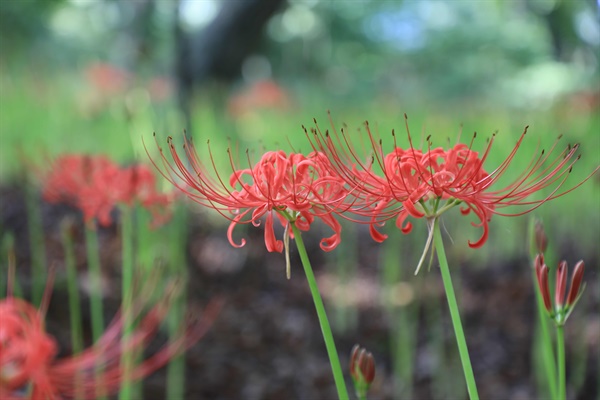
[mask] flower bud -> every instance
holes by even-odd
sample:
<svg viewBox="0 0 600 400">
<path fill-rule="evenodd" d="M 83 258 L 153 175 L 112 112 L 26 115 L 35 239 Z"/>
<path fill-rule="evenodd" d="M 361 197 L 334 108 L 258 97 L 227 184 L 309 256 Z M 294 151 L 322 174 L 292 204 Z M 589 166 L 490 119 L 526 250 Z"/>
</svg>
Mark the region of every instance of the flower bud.
<svg viewBox="0 0 600 400">
<path fill-rule="evenodd" d="M 567 279 L 567 273 L 568 271 L 567 262 L 563 260 L 559 264 L 557 272 L 556 280 L 555 295 L 555 305 L 557 310 L 563 309 L 566 289 Z"/>
<path fill-rule="evenodd" d="M 572 276 L 571 281 L 571 285 L 568 294 L 566 303 L 567 307 L 571 307 L 574 303 L 577 298 L 583 277 L 584 271 L 584 263 L 581 259 L 575 266 Z"/>
<path fill-rule="evenodd" d="M 540 221 L 536 221 L 535 226 L 535 239 L 536 247 L 538 252 L 541 253 L 545 252 L 546 248 L 547 248 L 548 240 L 544 230 L 543 225 Z"/>
<path fill-rule="evenodd" d="M 375 363 L 372 354 L 365 349 L 356 344 L 352 350 L 350 362 L 350 373 L 354 381 L 356 386 L 361 386 L 368 387 L 373 382 L 375 374 Z"/>
<path fill-rule="evenodd" d="M 538 283 L 538 286 L 543 299 L 544 305 L 548 312 L 552 312 L 552 309 L 548 284 L 548 268 L 546 264 L 536 262 L 536 274 Z M 539 259 L 536 256 L 536 261 Z"/>
</svg>

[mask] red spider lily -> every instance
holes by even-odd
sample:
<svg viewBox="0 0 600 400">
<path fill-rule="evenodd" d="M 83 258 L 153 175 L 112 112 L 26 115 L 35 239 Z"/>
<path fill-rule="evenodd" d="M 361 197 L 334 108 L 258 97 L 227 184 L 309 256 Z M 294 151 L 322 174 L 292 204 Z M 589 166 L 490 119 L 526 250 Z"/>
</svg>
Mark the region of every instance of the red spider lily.
<svg viewBox="0 0 600 400">
<path fill-rule="evenodd" d="M 314 149 L 327 155 L 336 174 L 349 185 L 352 196 L 337 212 L 348 212 L 370 217 L 371 233 L 374 240 L 381 242 L 388 237 L 375 230 L 376 226 L 391 218 L 396 218 L 396 224 L 405 233 L 409 233 L 413 226 L 405 221 L 409 216 L 433 220 L 452 207 L 460 204 L 462 215 L 474 213 L 479 222 L 472 225 L 483 228 L 482 236 L 475 242 L 469 242 L 469 246 L 474 248 L 481 247 L 488 239 L 489 223 L 493 215 L 518 216 L 532 211 L 546 202 L 561 196 L 577 188 L 596 172 L 598 167 L 584 180 L 564 191 L 559 191 L 567 179 L 572 168 L 579 158 L 576 154 L 579 145 L 569 146 L 552 158 L 558 140 L 548 152 L 542 151 L 534 155 L 525 170 L 514 177 L 511 184 L 497 189 L 499 180 L 506 174 L 526 135 L 527 129 L 523 132 L 512 151 L 500 165 L 490 172 L 483 168 L 494 141 L 494 136 L 482 153 L 472 150 L 475 134 L 469 145 L 459 143 L 447 150 L 432 147 L 428 137 L 428 149 L 424 151 L 415 149 L 407 126 L 410 148 L 403 149 L 395 145 L 393 151 L 385 155 L 381 142 L 375 139 L 367 122 L 366 127 L 373 153 L 371 162 L 364 164 L 342 129 L 341 135 L 335 130 L 323 133 L 318 127 L 306 133 Z M 532 200 L 531 196 L 548 187 L 552 188 L 552 192 L 541 200 Z M 524 210 L 510 212 L 501 210 L 509 206 L 524 206 Z"/>
<path fill-rule="evenodd" d="M 59 359 L 55 359 L 58 350 L 56 341 L 44 331 L 44 313 L 23 300 L 10 296 L 0 302 L 0 399 L 25 399 L 19 393 L 29 389 L 28 399 L 41 400 L 67 398 L 80 398 L 91 399 L 115 393 L 123 382 L 124 370 L 120 364 L 122 355 L 127 352 L 141 353 L 155 335 L 168 313 L 168 304 L 159 304 L 146 313 L 142 313 L 142 304 L 133 305 L 132 313 L 142 319 L 126 340 L 121 340 L 124 321 L 121 315 L 117 315 L 103 335 L 95 345 L 79 354 Z M 193 321 L 189 319 L 185 331 L 149 358 L 134 366 L 128 375 L 132 381 L 142 379 L 168 363 L 170 359 L 180 354 L 199 340 L 206 332 L 221 307 L 221 301 L 214 301 L 207 307 L 201 319 Z"/>
<path fill-rule="evenodd" d="M 245 245 L 245 238 L 238 243 L 233 240 L 233 230 L 238 223 L 251 223 L 255 226 L 260 226 L 262 217 L 266 216 L 264 237 L 268 252 L 282 252 L 285 242 L 289 236 L 294 237 L 288 229 L 289 222 L 294 222 L 299 229 L 304 231 L 308 230 L 315 218 L 319 218 L 335 232 L 332 236 L 321 240 L 321 248 L 326 251 L 332 250 L 340 243 L 341 226 L 328 209 L 343 200 L 347 193 L 344 187 L 344 183 L 339 177 L 331 175 L 331 167 L 328 159 L 324 154 L 316 152 L 306 155 L 276 151 L 266 152 L 254 166 L 244 169 L 237 168 L 229 150 L 229 155 L 232 172 L 227 184 L 221 177 L 211 156 L 210 164 L 215 174 L 210 174 L 208 166 L 200 160 L 191 141 L 186 140 L 183 146 L 189 166 L 181 159 L 169 136 L 168 145 L 174 165 L 172 165 L 159 146 L 164 169 L 155 164 L 165 177 L 194 201 L 207 207 L 214 209 L 231 221 L 227 235 L 232 246 L 241 247 Z M 286 230 L 284 241 L 276 240 L 273 228 L 274 222 L 274 214 Z"/>
<path fill-rule="evenodd" d="M 56 160 L 49 173 L 45 174 L 44 179 L 43 197 L 50 202 L 66 201 L 79 208 L 83 212 L 86 222 L 95 219 L 103 226 L 111 225 L 112 220 L 110 214 L 116 205 L 121 204 L 131 205 L 135 202 L 139 202 L 152 213 L 155 225 L 168 219 L 166 207 L 170 201 L 170 196 L 158 193 L 155 188 L 155 176 L 147 166 L 137 165 L 125 168 L 121 168 L 106 157 L 102 156 L 70 155 L 64 155 Z"/>
</svg>

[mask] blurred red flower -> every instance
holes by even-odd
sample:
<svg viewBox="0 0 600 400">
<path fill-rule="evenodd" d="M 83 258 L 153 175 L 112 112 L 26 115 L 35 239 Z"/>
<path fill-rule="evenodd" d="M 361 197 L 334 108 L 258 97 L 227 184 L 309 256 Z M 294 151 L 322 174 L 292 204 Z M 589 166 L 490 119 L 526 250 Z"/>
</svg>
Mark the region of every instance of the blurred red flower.
<svg viewBox="0 0 600 400">
<path fill-rule="evenodd" d="M 165 300 L 144 313 L 144 304 L 138 301 L 128 312 L 132 313 L 133 318 L 140 317 L 140 322 L 129 335 L 126 340 L 122 340 L 124 319 L 119 313 L 96 344 L 79 354 L 57 359 L 58 347 L 56 341 L 45 332 L 42 312 L 23 300 L 10 296 L 0 301 L 0 399 L 21 399 L 42 400 L 78 397 L 88 399 L 115 393 L 123 382 L 125 374 L 120 362 L 124 353 L 141 354 L 154 337 L 167 316 L 169 308 L 169 300 Z M 199 319 L 187 319 L 185 328 L 179 336 L 166 344 L 155 354 L 133 366 L 128 375 L 132 381 L 142 379 L 168 363 L 170 359 L 178 355 L 196 343 L 208 330 L 221 307 L 221 300 L 215 300 L 208 305 Z"/>
<path fill-rule="evenodd" d="M 97 219 L 100 225 L 106 226 L 112 223 L 110 212 L 119 204 L 124 204 L 130 206 L 137 202 L 152 213 L 155 225 L 165 222 L 169 217 L 167 206 L 171 200 L 171 196 L 157 192 L 155 178 L 151 169 L 143 165 L 137 165 L 121 168 L 105 156 L 77 155 L 63 155 L 56 160 L 48 172 L 42 173 L 43 179 L 43 193 L 44 199 L 52 203 L 61 202 L 67 202 L 79 208 L 83 213 L 86 221 Z"/>
<path fill-rule="evenodd" d="M 292 102 L 290 94 L 281 86 L 273 80 L 266 79 L 255 82 L 229 99 L 228 106 L 228 110 L 231 115 L 235 117 L 239 117 L 257 110 L 263 109 L 286 110 L 290 108 Z"/>
</svg>

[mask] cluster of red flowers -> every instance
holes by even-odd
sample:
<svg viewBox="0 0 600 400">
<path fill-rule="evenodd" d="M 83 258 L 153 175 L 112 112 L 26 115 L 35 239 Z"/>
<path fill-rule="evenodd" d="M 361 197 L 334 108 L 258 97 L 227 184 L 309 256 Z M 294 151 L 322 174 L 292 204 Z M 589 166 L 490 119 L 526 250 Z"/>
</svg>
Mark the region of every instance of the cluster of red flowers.
<svg viewBox="0 0 600 400">
<path fill-rule="evenodd" d="M 372 154 L 369 162 L 364 162 L 344 131 L 322 132 L 318 127 L 305 131 L 314 151 L 307 156 L 298 153 L 266 152 L 254 166 L 248 159 L 250 168 L 238 169 L 230 154 L 232 173 L 227 185 L 211 162 L 215 177 L 198 157 L 192 144 L 186 140 L 184 147 L 187 163 L 178 154 L 170 137 L 168 143 L 173 165 L 161 150 L 162 161 L 166 169 L 162 174 L 194 201 L 218 211 L 232 221 L 229 230 L 229 240 L 236 248 L 245 244 L 236 244 L 230 235 L 236 223 L 249 222 L 259 225 L 258 219 L 266 214 L 265 241 L 268 250 L 281 252 L 283 247 L 280 241 L 275 240 L 273 232 L 273 210 L 285 227 L 291 222 L 306 231 L 316 216 L 334 230 L 335 235 L 322 241 L 323 250 L 331 250 L 339 244 L 341 229 L 334 215 L 370 225 L 372 238 L 380 243 L 388 237 L 375 229 L 394 217 L 397 227 L 407 234 L 413 228 L 407 217 L 425 218 L 430 222 L 458 204 L 463 215 L 473 212 L 479 222 L 472 224 L 483 229 L 481 237 L 475 242 L 469 242 L 470 247 L 481 247 L 488 239 L 489 223 L 493 215 L 517 216 L 530 212 L 548 201 L 571 191 L 587 180 L 559 192 L 577 159 L 578 145 L 567 147 L 556 155 L 554 151 L 558 142 L 547 152 L 535 153 L 525 171 L 513 175 L 511 184 L 498 188 L 498 180 L 515 172 L 507 172 L 526 135 L 526 128 L 506 159 L 490 173 L 483 166 L 491 151 L 494 136 L 482 153 L 473 150 L 474 136 L 469 145 L 459 143 L 447 149 L 433 148 L 427 138 L 427 150 L 415 149 L 408 129 L 409 148 L 405 149 L 395 145 L 391 152 L 385 154 L 381 141 L 376 140 L 366 123 Z M 548 187 L 552 188 L 550 194 L 540 199 L 531 199 L 532 195 Z M 523 206 L 520 210 L 502 211 L 507 206 Z"/>
<path fill-rule="evenodd" d="M 53 203 L 60 202 L 67 202 L 77 207 L 83 212 L 86 222 L 95 219 L 102 225 L 106 226 L 112 223 L 111 212 L 118 204 L 130 206 L 137 202 L 150 211 L 153 216 L 153 224 L 158 225 L 164 222 L 169 216 L 167 209 L 171 196 L 157 192 L 155 178 L 153 171 L 145 165 L 134 165 L 123 168 L 104 156 L 75 155 L 64 155 L 57 159 L 48 173 L 43 176 L 43 195 L 46 200 Z"/>
<path fill-rule="evenodd" d="M 56 359 L 58 347 L 54 339 L 44 329 L 44 312 L 35 308 L 30 304 L 9 294 L 7 298 L 0 301 L 0 399 L 19 399 L 44 400 L 66 398 L 78 398 L 91 399 L 117 392 L 126 375 L 130 380 L 139 380 L 167 364 L 169 360 L 194 344 L 206 333 L 220 308 L 220 301 L 214 301 L 205 309 L 201 318 L 189 319 L 185 329 L 180 336 L 170 342 L 149 358 L 134 365 L 129 373 L 125 375 L 121 360 L 124 353 L 141 354 L 148 344 L 153 339 L 168 313 L 168 296 L 147 312 L 143 312 L 145 305 L 140 301 L 127 311 L 140 320 L 135 329 L 129 335 L 126 340 L 122 340 L 124 318 L 118 314 L 103 335 L 93 347 L 73 356 Z"/>
</svg>

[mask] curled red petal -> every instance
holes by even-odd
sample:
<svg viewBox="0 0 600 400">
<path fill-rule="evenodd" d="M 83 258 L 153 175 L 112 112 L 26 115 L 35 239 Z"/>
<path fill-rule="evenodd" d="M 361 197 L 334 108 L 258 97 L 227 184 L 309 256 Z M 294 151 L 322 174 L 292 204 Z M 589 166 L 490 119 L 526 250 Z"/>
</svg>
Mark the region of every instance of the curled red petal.
<svg viewBox="0 0 600 400">
<path fill-rule="evenodd" d="M 341 242 L 341 230 L 342 228 L 338 221 L 330 214 L 325 214 L 320 217 L 324 223 L 331 227 L 334 232 L 332 236 L 322 239 L 320 245 L 321 249 L 325 251 L 331 251 L 337 247 Z"/>
<path fill-rule="evenodd" d="M 246 243 L 246 241 L 243 237 L 238 245 L 233 239 L 233 231 L 235 227 L 240 221 L 248 212 L 248 210 L 238 215 L 231 221 L 227 231 L 227 237 L 230 243 L 233 247 L 239 248 L 243 247 Z"/>
<path fill-rule="evenodd" d="M 402 210 L 398 216 L 396 220 L 396 227 L 400 229 L 402 233 L 407 234 L 411 232 L 413 227 L 412 223 L 408 222 L 405 225 L 405 222 L 409 215 L 409 213 L 404 210 Z"/>
<path fill-rule="evenodd" d="M 276 240 L 273 227 L 273 217 L 272 212 L 268 212 L 267 214 L 264 231 L 265 243 L 266 247 L 269 252 L 282 252 L 284 247 L 282 240 Z"/>
<path fill-rule="evenodd" d="M 379 243 L 381 243 L 387 239 L 388 235 L 380 233 L 380 232 L 375 229 L 375 223 L 374 223 L 369 226 L 370 233 L 373 240 Z"/>
<path fill-rule="evenodd" d="M 405 210 L 412 216 L 416 218 L 421 218 L 425 216 L 425 214 L 416 209 L 416 208 L 411 200 L 407 200 L 401 203 L 403 205 Z"/>
</svg>

